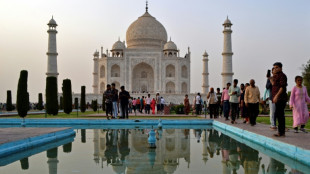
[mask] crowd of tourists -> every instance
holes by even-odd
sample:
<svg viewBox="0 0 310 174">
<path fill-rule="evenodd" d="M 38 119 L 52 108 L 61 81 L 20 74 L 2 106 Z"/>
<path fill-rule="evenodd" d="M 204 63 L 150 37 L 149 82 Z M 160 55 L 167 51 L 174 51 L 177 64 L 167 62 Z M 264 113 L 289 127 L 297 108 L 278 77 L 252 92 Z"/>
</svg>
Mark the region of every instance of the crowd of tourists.
<svg viewBox="0 0 310 174">
<path fill-rule="evenodd" d="M 256 125 L 256 120 L 259 113 L 259 104 L 267 102 L 269 103 L 270 113 L 270 128 L 279 132 L 273 135 L 279 137 L 285 137 L 285 108 L 288 101 L 290 107 L 293 111 L 293 124 L 294 132 L 298 134 L 298 126 L 300 126 L 300 131 L 307 133 L 305 129 L 305 124 L 308 122 L 309 114 L 307 103 L 310 103 L 310 99 L 307 93 L 306 87 L 302 85 L 303 79 L 301 76 L 295 76 L 295 82 L 296 84 L 291 91 L 291 95 L 289 100 L 287 94 L 287 77 L 282 70 L 282 63 L 277 62 L 273 64 L 273 69 L 268 71 L 266 76 L 267 80 L 263 96 L 261 96 L 259 88 L 255 85 L 255 80 L 251 79 L 249 83 L 241 84 L 239 87 L 237 78 L 233 80 L 233 86 L 229 82 L 221 94 L 220 88 L 217 88 L 217 92 L 215 92 L 213 87 L 210 88 L 210 91 L 207 95 L 207 103 L 210 114 L 210 118 L 217 118 L 223 114 L 225 120 L 230 120 L 232 124 L 236 124 L 236 119 L 240 114 L 243 119 L 243 123 L 248 123 L 252 126 Z M 196 115 L 199 115 L 203 104 L 200 93 L 198 93 L 194 100 Z M 185 101 L 187 97 L 185 96 Z"/>
<path fill-rule="evenodd" d="M 159 95 L 159 93 L 156 94 L 155 98 L 151 98 L 150 94 L 147 94 L 147 96 L 138 97 L 136 98 L 131 97 L 128 91 L 126 91 L 124 86 L 120 86 L 120 92 L 115 88 L 115 84 L 114 83 L 107 85 L 107 89 L 104 93 L 105 99 L 106 113 L 107 119 L 113 118 L 111 119 L 117 119 L 118 117 L 118 113 L 120 113 L 120 119 L 128 119 L 128 114 L 131 113 L 136 113 L 155 114 L 155 110 L 157 114 L 162 114 L 164 110 L 165 101 L 164 98 Z"/>
</svg>

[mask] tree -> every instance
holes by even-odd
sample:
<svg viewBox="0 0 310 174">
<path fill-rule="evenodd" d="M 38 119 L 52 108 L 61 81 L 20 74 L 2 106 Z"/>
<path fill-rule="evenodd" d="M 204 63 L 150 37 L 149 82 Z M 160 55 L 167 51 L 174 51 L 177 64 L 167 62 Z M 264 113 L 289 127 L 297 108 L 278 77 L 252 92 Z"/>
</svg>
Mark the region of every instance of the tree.
<svg viewBox="0 0 310 174">
<path fill-rule="evenodd" d="M 42 93 L 39 93 L 38 96 L 38 103 L 37 108 L 38 110 L 42 110 L 43 108 L 43 100 Z"/>
<path fill-rule="evenodd" d="M 92 102 L 91 106 L 94 112 L 98 111 L 97 110 L 97 100 L 92 100 Z"/>
<path fill-rule="evenodd" d="M 47 77 L 46 80 L 46 110 L 47 114 L 52 115 L 57 115 L 58 113 L 58 97 L 57 82 L 57 78 L 55 77 Z"/>
<path fill-rule="evenodd" d="M 29 168 L 29 164 L 28 157 L 24 158 L 20 160 L 22 170 L 28 170 Z"/>
<path fill-rule="evenodd" d="M 85 92 L 85 88 L 87 87 L 83 86 L 81 88 L 81 95 L 80 108 L 81 112 L 85 112 L 86 111 L 86 107 Z"/>
<path fill-rule="evenodd" d="M 7 92 L 6 108 L 7 111 L 12 111 L 13 110 L 12 99 L 11 92 L 9 89 Z"/>
<path fill-rule="evenodd" d="M 78 98 L 75 98 L 75 102 L 74 103 L 75 109 L 79 109 L 79 107 Z"/>
<path fill-rule="evenodd" d="M 29 93 L 27 91 L 27 86 L 28 72 L 26 70 L 22 70 L 20 73 L 20 77 L 18 82 L 17 95 L 17 99 L 16 103 L 18 114 L 20 117 L 24 118 L 26 116 L 29 109 Z"/>
<path fill-rule="evenodd" d="M 310 61 L 309 59 L 306 65 L 303 65 L 302 71 L 303 81 L 304 85 L 307 89 L 308 94 L 310 94 Z"/>
<path fill-rule="evenodd" d="M 60 99 L 59 109 L 62 110 L 63 110 L 63 97 L 61 95 L 60 97 L 59 101 Z"/>
<path fill-rule="evenodd" d="M 70 153 L 72 150 L 72 142 L 71 142 L 69 143 L 68 143 L 64 145 L 63 146 L 63 152 L 68 153 Z"/>
<path fill-rule="evenodd" d="M 66 114 L 70 114 L 72 111 L 72 95 L 71 80 L 69 79 L 64 79 L 63 82 L 62 90 L 63 92 L 63 103 L 64 111 Z"/>
</svg>

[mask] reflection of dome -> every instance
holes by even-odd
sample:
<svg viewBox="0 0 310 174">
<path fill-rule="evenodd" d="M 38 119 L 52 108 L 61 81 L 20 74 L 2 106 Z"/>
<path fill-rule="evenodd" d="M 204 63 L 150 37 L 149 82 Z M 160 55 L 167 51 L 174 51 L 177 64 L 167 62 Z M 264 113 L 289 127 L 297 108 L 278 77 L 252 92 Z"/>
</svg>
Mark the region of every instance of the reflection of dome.
<svg viewBox="0 0 310 174">
<path fill-rule="evenodd" d="M 170 40 L 170 41 L 165 44 L 164 47 L 164 51 L 167 50 L 177 50 L 177 47 L 175 43 Z"/>
<path fill-rule="evenodd" d="M 145 13 L 130 25 L 126 33 L 126 39 L 128 48 L 153 47 L 160 48 L 162 44 L 163 46 L 167 41 L 167 33 L 163 25 L 147 12 L 145 12 Z"/>
<path fill-rule="evenodd" d="M 120 174 L 125 173 L 126 167 L 125 165 L 114 165 L 112 164 L 113 171 L 118 174 Z"/>
<path fill-rule="evenodd" d="M 172 160 L 170 161 L 169 159 L 168 163 L 165 163 L 164 167 L 164 171 L 169 174 L 173 174 L 176 170 L 177 169 L 177 165 L 176 161 Z"/>
<path fill-rule="evenodd" d="M 113 50 L 124 50 L 126 48 L 124 43 L 119 40 L 113 44 L 112 49 Z"/>
</svg>

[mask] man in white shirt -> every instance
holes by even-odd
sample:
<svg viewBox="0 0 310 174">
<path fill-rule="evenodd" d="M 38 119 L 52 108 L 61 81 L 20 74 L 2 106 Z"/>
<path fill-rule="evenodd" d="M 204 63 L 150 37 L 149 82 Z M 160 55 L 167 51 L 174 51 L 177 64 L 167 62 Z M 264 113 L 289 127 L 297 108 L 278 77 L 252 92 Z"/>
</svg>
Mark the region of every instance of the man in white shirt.
<svg viewBox="0 0 310 174">
<path fill-rule="evenodd" d="M 164 110 L 165 101 L 163 97 L 161 97 L 161 110 L 162 114 Z"/>
<path fill-rule="evenodd" d="M 201 106 L 201 98 L 200 93 L 197 93 L 197 96 L 195 98 L 195 102 L 196 108 L 195 106 L 196 111 L 196 115 L 199 115 L 200 114 Z"/>
<path fill-rule="evenodd" d="M 146 114 L 150 114 L 150 106 L 151 102 L 152 98 L 151 100 L 150 95 L 149 93 L 148 96 L 146 99 Z"/>
</svg>

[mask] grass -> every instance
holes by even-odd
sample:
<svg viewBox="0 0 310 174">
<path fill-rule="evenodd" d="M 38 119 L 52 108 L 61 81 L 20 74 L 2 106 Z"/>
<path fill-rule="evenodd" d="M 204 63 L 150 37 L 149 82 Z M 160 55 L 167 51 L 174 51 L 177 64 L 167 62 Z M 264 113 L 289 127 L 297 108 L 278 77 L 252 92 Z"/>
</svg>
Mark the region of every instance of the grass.
<svg viewBox="0 0 310 174">
<path fill-rule="evenodd" d="M 257 122 L 260 123 L 266 124 L 270 124 L 270 118 L 268 117 L 257 117 Z M 285 121 L 286 127 L 291 128 L 292 128 L 293 122 L 293 117 L 285 117 Z M 305 128 L 307 129 L 310 129 L 310 125 L 308 124 L 307 123 Z"/>
</svg>

